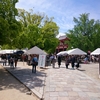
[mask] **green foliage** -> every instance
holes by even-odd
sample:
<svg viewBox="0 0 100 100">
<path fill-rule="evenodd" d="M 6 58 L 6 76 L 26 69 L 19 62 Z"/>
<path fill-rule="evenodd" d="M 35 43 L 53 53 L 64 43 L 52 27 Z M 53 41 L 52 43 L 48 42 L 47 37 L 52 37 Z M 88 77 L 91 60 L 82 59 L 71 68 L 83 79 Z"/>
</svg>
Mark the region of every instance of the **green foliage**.
<svg viewBox="0 0 100 100">
<path fill-rule="evenodd" d="M 58 39 L 56 37 L 57 33 L 58 35 L 58 30 L 59 28 L 53 20 L 52 18 L 48 18 L 47 16 L 45 17 L 43 13 L 43 15 L 39 13 L 37 14 L 33 13 L 32 9 L 31 12 L 28 12 L 24 10 L 20 9 L 18 11 L 19 13 L 17 19 L 21 22 L 22 26 L 22 30 L 24 35 L 25 35 L 24 37 L 24 41 L 23 43 L 23 38 L 21 36 L 23 35 L 19 35 L 17 40 L 18 44 L 17 43 L 18 48 L 20 47 L 24 48 L 25 46 L 29 48 L 30 48 L 36 45 L 37 46 L 49 53 L 54 52 L 55 52 L 56 47 L 58 44 Z M 22 34 L 21 32 L 20 34 Z"/>
<path fill-rule="evenodd" d="M 9 48 L 11 46 L 12 48 L 12 43 L 14 39 L 18 34 L 20 30 L 21 24 L 17 21 L 15 17 L 16 17 L 18 13 L 16 7 L 15 9 L 15 4 L 19 1 L 17 0 L 1 0 L 0 3 L 0 37 L 1 35 L 0 41 L 0 45 L 3 45 L 1 46 L 5 45 L 9 45 Z"/>
<path fill-rule="evenodd" d="M 69 47 L 70 50 L 72 46 L 74 48 L 79 48 L 87 52 L 88 50 L 92 51 L 97 48 L 100 47 L 98 43 L 99 43 L 100 34 L 99 36 L 100 30 L 100 21 L 96 21 L 93 19 L 89 20 L 89 14 L 81 14 L 80 17 L 76 18 L 74 18 L 75 25 L 73 29 L 68 31 L 70 32 L 69 33 L 71 34 L 67 34 L 67 37 L 71 39 L 70 40 L 68 43 Z"/>
<path fill-rule="evenodd" d="M 6 40 L 7 36 L 8 28 L 9 30 L 9 25 L 7 21 L 5 20 L 0 16 L 0 45 L 5 44 L 3 43 L 8 42 Z"/>
</svg>

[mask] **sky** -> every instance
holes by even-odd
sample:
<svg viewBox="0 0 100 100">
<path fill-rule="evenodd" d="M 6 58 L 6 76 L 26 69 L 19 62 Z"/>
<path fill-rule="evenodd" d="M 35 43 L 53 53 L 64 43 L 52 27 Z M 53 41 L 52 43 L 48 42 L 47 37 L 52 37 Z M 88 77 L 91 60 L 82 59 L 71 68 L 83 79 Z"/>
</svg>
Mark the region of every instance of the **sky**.
<svg viewBox="0 0 100 100">
<path fill-rule="evenodd" d="M 32 10 L 36 13 L 37 12 L 43 13 L 49 17 L 49 18 L 54 17 L 54 20 L 52 21 L 56 22 L 56 23 L 59 27 L 59 35 L 57 36 L 66 35 L 64 34 L 68 32 L 68 30 L 73 29 L 75 24 L 73 20 L 74 16 L 76 18 L 80 17 L 80 14 L 89 13 L 89 19 L 100 20 L 100 0 L 18 0 L 20 1 L 16 4 L 16 8 L 26 9 L 24 10 L 29 11 L 29 9 L 34 9 Z"/>
</svg>

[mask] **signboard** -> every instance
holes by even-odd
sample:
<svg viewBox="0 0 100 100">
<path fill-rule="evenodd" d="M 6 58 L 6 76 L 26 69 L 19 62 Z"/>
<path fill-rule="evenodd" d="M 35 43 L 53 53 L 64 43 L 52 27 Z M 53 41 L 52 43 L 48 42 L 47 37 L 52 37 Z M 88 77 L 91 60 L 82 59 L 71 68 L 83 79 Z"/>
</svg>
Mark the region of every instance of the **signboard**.
<svg viewBox="0 0 100 100">
<path fill-rule="evenodd" d="M 38 66 L 41 67 L 45 67 L 46 55 L 39 55 Z"/>
</svg>

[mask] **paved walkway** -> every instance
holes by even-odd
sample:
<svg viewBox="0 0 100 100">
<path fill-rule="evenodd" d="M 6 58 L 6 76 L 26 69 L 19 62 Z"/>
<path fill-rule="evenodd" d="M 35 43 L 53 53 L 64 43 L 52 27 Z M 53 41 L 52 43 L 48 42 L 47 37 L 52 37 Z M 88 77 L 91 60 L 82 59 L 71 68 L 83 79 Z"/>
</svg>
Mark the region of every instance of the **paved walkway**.
<svg viewBox="0 0 100 100">
<path fill-rule="evenodd" d="M 85 74 L 78 70 L 72 70 L 71 67 L 69 69 L 65 69 L 64 65 L 63 64 L 59 70 L 59 68 L 57 69 L 58 68 L 52 69 L 52 68 L 48 70 L 48 75 L 46 79 L 46 85 L 44 95 L 45 100 L 100 100 L 100 84 L 91 78 L 89 77 Z"/>
<path fill-rule="evenodd" d="M 46 85 L 44 84 L 46 73 L 44 73 L 44 69 L 37 68 L 37 70 L 36 74 L 34 73 L 32 73 L 32 66 L 28 66 L 24 61 L 24 63 L 22 62 L 18 62 L 18 66 L 17 64 L 18 67 L 13 69 L 13 68 L 8 67 L 10 66 L 4 66 L 11 74 L 21 82 L 33 92 L 37 97 L 41 99 L 42 98 L 43 98 L 44 87 Z"/>
<path fill-rule="evenodd" d="M 31 66 L 28 66 L 24 63 L 18 63 L 18 67 L 15 69 L 10 69 L 8 65 L 8 67 L 6 66 L 5 68 L 11 73 L 24 84 L 34 93 L 40 98 L 44 98 L 44 100 L 100 100 L 100 84 L 95 80 L 91 78 L 85 74 L 78 70 L 72 70 L 71 67 L 68 69 L 66 69 L 64 64 L 61 65 L 61 68 L 58 68 L 56 63 L 56 68 L 52 68 L 50 65 L 47 69 L 42 69 L 38 68 L 37 70 L 38 70 L 36 74 L 33 74 L 31 71 Z"/>
</svg>

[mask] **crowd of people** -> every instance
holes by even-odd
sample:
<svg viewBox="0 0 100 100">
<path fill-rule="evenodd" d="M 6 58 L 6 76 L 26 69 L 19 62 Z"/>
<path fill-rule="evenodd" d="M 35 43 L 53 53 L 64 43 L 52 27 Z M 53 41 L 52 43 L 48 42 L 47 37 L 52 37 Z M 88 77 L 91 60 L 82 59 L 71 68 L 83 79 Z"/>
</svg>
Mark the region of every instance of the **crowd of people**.
<svg viewBox="0 0 100 100">
<path fill-rule="evenodd" d="M 58 67 L 60 68 L 61 63 L 62 61 L 66 63 L 65 64 L 67 70 L 70 63 L 73 70 L 76 66 L 76 70 L 77 69 L 80 67 L 80 63 L 86 63 L 84 64 L 88 63 L 87 64 L 91 62 L 96 63 L 97 63 L 99 58 L 97 57 L 99 56 L 91 55 L 63 55 L 65 56 L 61 55 L 52 54 L 50 57 L 51 62 L 53 69 L 55 67 L 55 63 L 58 62 Z"/>
<path fill-rule="evenodd" d="M 32 73 L 36 73 L 36 67 L 38 64 L 38 56 L 36 55 L 21 55 L 21 58 L 20 56 L 21 59 L 19 59 L 19 55 L 15 54 L 2 54 L 1 57 L 1 61 L 2 59 L 3 66 L 10 66 L 10 68 L 14 68 L 13 69 L 17 67 L 17 64 L 18 60 L 23 60 L 27 62 L 27 64 L 32 66 Z"/>
<path fill-rule="evenodd" d="M 86 56 L 82 58 L 82 56 L 68 55 L 65 56 L 53 54 L 52 55 L 46 56 L 46 64 L 47 62 L 46 66 L 48 66 L 48 63 L 50 63 L 49 67 L 51 64 L 53 68 L 55 68 L 55 64 L 57 61 L 58 65 L 58 68 L 62 67 L 61 66 L 61 62 L 65 62 L 65 66 L 67 70 L 69 68 L 69 64 L 71 64 L 72 69 L 76 68 L 74 67 L 79 68 L 80 67 L 80 63 L 82 63 L 82 60 L 80 60 L 84 58 L 84 62 L 86 63 L 91 61 L 90 60 L 93 62 L 98 62 L 98 57 L 93 56 L 89 57 L 91 56 Z M 5 55 L 7 54 L 3 54 L 2 53 L 1 58 L 3 61 L 3 66 L 7 66 L 6 65 L 10 66 L 10 68 L 16 68 L 17 66 L 17 64 L 19 57 L 17 54 L 11 54 L 11 55 L 9 54 Z M 36 73 L 36 66 L 38 65 L 38 61 L 39 55 L 34 54 L 32 55 L 23 55 L 22 54 L 21 59 L 27 62 L 27 64 L 32 66 L 32 73 Z"/>
<path fill-rule="evenodd" d="M 80 56 L 68 55 L 64 56 L 60 55 L 56 56 L 55 54 L 50 56 L 51 63 L 53 68 L 55 67 L 55 63 L 58 62 L 58 67 L 60 68 L 62 60 L 64 62 L 65 62 L 66 69 L 68 69 L 69 64 L 71 64 L 73 70 L 75 68 L 73 67 L 79 68 L 80 66 L 81 61 Z"/>
<path fill-rule="evenodd" d="M 3 61 L 3 66 L 7 66 L 7 65 L 11 67 L 9 68 L 16 68 L 17 67 L 18 57 L 18 56 L 14 54 L 14 55 L 7 54 L 9 55 L 4 54 L 2 56 L 1 54 L 1 58 Z"/>
</svg>

